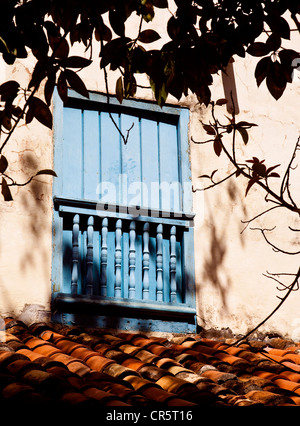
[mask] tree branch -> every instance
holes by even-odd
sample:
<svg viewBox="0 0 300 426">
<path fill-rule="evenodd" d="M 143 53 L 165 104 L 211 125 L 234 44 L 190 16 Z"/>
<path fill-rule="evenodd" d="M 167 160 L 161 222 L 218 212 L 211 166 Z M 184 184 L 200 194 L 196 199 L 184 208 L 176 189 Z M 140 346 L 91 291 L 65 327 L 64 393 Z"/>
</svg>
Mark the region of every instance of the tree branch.
<svg viewBox="0 0 300 426">
<path fill-rule="evenodd" d="M 300 254 L 300 251 L 294 252 L 285 251 L 285 250 L 279 248 L 269 241 L 265 234 L 266 231 L 270 232 L 274 230 L 276 227 L 276 226 L 270 229 L 254 228 L 249 228 L 252 230 L 259 230 L 262 234 L 266 242 L 272 247 L 275 252 L 280 252 L 284 254 L 291 255 L 296 255 Z"/>
</svg>

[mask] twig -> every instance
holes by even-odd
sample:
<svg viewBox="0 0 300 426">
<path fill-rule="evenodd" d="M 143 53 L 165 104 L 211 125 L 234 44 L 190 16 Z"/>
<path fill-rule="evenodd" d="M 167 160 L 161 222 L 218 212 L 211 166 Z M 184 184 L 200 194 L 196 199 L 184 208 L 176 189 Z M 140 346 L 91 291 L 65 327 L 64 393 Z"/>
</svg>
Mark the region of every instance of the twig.
<svg viewBox="0 0 300 426">
<path fill-rule="evenodd" d="M 271 318 L 274 314 L 283 304 L 289 296 L 293 290 L 296 285 L 299 286 L 298 279 L 299 281 L 300 275 L 300 268 L 299 268 L 294 280 L 289 287 L 289 288 L 286 294 L 281 300 L 279 304 L 273 310 L 269 315 L 254 328 L 241 338 L 236 341 L 232 344 L 229 346 L 234 346 L 241 342 L 241 341 L 246 339 Z"/>
<path fill-rule="evenodd" d="M 274 230 L 276 227 L 275 225 L 274 227 L 270 229 L 254 228 L 249 228 L 252 230 L 257 230 L 261 232 L 266 242 L 272 247 L 275 252 L 280 252 L 284 254 L 291 255 L 296 255 L 300 254 L 300 251 L 294 252 L 289 252 L 279 248 L 269 241 L 265 234 L 266 231 L 270 232 Z"/>
<path fill-rule="evenodd" d="M 248 220 L 240 221 L 245 224 L 247 224 L 241 232 L 241 235 L 244 232 L 251 222 L 257 219 L 267 213 L 273 210 L 284 206 L 278 205 L 276 205 L 260 213 L 254 217 Z"/>
</svg>

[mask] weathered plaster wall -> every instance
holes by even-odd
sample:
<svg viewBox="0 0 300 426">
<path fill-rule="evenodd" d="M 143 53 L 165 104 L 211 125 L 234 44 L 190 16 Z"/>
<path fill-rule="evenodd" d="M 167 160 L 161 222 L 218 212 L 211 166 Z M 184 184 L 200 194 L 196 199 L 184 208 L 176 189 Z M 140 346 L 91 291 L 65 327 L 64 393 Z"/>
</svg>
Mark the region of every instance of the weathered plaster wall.
<svg viewBox="0 0 300 426">
<path fill-rule="evenodd" d="M 36 304 L 35 312 L 49 310 L 50 290 L 52 227 L 51 217 L 52 197 L 52 176 L 40 176 L 24 187 L 15 187 L 11 190 L 14 200 L 10 202 L 4 202 L 1 195 L 0 202 L 0 313 L 19 315 L 26 305 Z M 21 183 L 26 181 L 39 170 L 52 167 L 52 135 L 50 130 L 43 126 L 34 119 L 30 126 L 22 125 L 15 131 L 13 137 L 6 146 L 3 153 L 8 159 L 9 163 L 8 174 L 18 182 Z M 2 66 L 1 73 L 1 82 L 10 79 L 15 79 L 20 82 L 22 87 L 27 87 L 30 76 L 31 63 L 27 61 L 25 65 L 21 64 L 6 69 Z M 4 140 L 3 134 L 0 141 Z"/>
<path fill-rule="evenodd" d="M 263 319 L 278 303 L 276 284 L 262 275 L 266 272 L 295 272 L 299 266 L 297 257 L 275 253 L 264 241 L 260 232 L 250 230 L 250 226 L 242 233 L 243 225 L 240 220 L 250 219 L 265 209 L 264 194 L 258 189 L 252 188 L 248 196 L 244 197 L 246 183 L 242 178 L 234 179 L 206 192 L 194 192 L 194 209 L 196 213 L 195 236 L 195 259 L 197 294 L 198 324 L 206 328 L 229 328 L 235 333 L 245 333 Z M 34 181 L 27 187 L 14 190 L 14 202 L 6 203 L 0 200 L 0 313 L 20 314 L 26 306 L 33 306 L 33 312 L 41 313 L 50 309 L 52 230 L 52 177 L 44 176 Z M 267 91 L 264 82 L 258 90 L 253 75 L 255 65 L 250 56 L 248 61 L 237 60 L 234 69 L 239 119 L 258 123 L 258 127 L 251 130 L 251 138 L 247 147 L 240 145 L 241 158 L 248 159 L 255 155 L 266 160 L 267 165 L 282 164 L 278 171 L 282 175 L 289 160 L 300 130 L 298 106 L 300 87 L 298 76 L 279 101 L 275 101 Z M 23 180 L 38 169 L 53 167 L 53 148 L 51 132 L 34 120 L 29 127 L 22 125 L 5 151 L 10 161 L 10 166 L 19 182 Z M 214 177 L 224 177 L 230 171 L 223 155 L 218 159 L 209 145 L 197 145 L 190 143 L 193 185 L 196 189 L 202 187 L 198 175 L 209 174 L 216 169 L 220 170 Z M 300 292 L 294 292 L 277 314 L 260 330 L 266 332 L 276 332 L 300 339 L 300 319 L 299 312 Z M 298 219 L 280 209 L 250 225 L 271 228 L 275 225 L 274 242 L 283 242 L 286 249 L 299 250 L 299 241 L 288 229 L 288 225 L 297 226 Z M 179 103 L 191 107 L 190 135 L 196 140 L 206 139 L 200 120 L 205 121 L 209 119 L 209 112 L 198 104 L 193 96 Z M 103 73 L 99 68 L 99 58 L 94 65 L 81 73 L 89 90 L 105 92 Z M 29 77 L 28 70 L 22 65 L 9 72 L 1 69 L 1 80 L 17 77 L 23 79 L 25 85 Z M 216 76 L 212 96 L 214 100 L 224 96 L 224 86 L 221 76 Z M 153 99 L 152 91 L 139 89 L 137 94 L 139 98 Z M 114 91 L 116 77 L 113 73 L 109 75 L 109 89 Z M 232 79 L 225 83 L 226 93 L 233 83 Z M 299 186 L 300 181 L 296 169 L 294 183 Z M 220 114 L 226 113 L 226 107 L 220 109 Z M 148 84 L 145 78 L 141 83 Z M 161 26 L 161 19 L 156 24 Z"/>
<path fill-rule="evenodd" d="M 245 333 L 262 321 L 275 307 L 283 293 L 276 290 L 276 283 L 262 275 L 267 271 L 273 273 L 296 273 L 299 266 L 299 256 L 289 256 L 275 252 L 267 245 L 259 231 L 251 230 L 250 227 L 276 228 L 270 235 L 271 241 L 288 251 L 298 251 L 300 243 L 298 233 L 292 233 L 287 226 L 299 228 L 299 217 L 282 209 L 276 210 L 251 223 L 245 231 L 241 233 L 245 225 L 240 221 L 250 219 L 273 205 L 265 202 L 262 190 L 253 187 L 245 199 L 246 182 L 241 178 L 234 178 L 204 193 L 204 218 L 198 218 L 195 237 L 195 248 L 198 310 L 198 322 L 206 328 L 229 328 L 236 333 Z M 261 159 L 265 159 L 267 166 L 282 164 L 277 170 L 282 176 L 290 159 L 300 132 L 299 113 L 297 106 L 300 92 L 299 73 L 295 74 L 295 81 L 286 91 L 279 101 L 275 101 L 268 92 L 264 83 L 258 90 L 253 76 L 255 65 L 250 57 L 247 61 L 238 60 L 234 65 L 237 99 L 239 111 L 237 119 L 257 123 L 258 127 L 253 128 L 250 132 L 250 140 L 246 148 L 241 140 L 238 152 L 238 158 L 248 160 L 254 155 Z M 300 339 L 300 319 L 299 314 L 300 292 L 294 292 L 277 313 L 259 330 L 263 332 L 277 332 Z M 196 188 L 208 183 L 197 178 L 201 174 L 209 174 L 216 169 L 220 171 L 213 177 L 223 179 L 231 169 L 227 169 L 224 153 L 217 159 L 211 146 L 191 144 L 193 183 Z M 195 106 L 198 113 L 192 114 L 191 123 L 191 134 L 195 140 L 203 140 L 207 139 L 199 120 L 199 116 L 205 122 L 210 118 L 209 111 L 204 111 Z M 299 170 L 293 172 L 293 184 L 291 188 L 296 195 L 294 200 L 299 200 Z M 213 100 L 224 96 L 224 88 L 220 78 L 213 90 Z M 220 113 L 227 113 L 226 108 L 220 108 Z M 277 180 L 273 178 L 274 186 L 278 188 Z M 195 202 L 200 195 L 195 193 Z"/>
</svg>

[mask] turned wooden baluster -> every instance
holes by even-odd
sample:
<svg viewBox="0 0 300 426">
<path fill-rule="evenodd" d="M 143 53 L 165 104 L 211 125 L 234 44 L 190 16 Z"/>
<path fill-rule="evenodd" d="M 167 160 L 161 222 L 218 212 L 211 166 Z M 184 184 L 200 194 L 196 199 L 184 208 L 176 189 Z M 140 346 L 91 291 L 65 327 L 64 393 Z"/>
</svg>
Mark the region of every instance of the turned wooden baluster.
<svg viewBox="0 0 300 426">
<path fill-rule="evenodd" d="M 129 280 L 128 295 L 130 299 L 136 298 L 135 297 L 135 279 L 136 257 L 136 250 L 135 246 L 136 234 L 136 225 L 134 221 L 133 220 L 130 224 L 129 239 Z"/>
<path fill-rule="evenodd" d="M 93 244 L 94 222 L 94 218 L 95 217 L 91 216 L 88 218 L 87 231 L 87 246 L 86 263 L 87 267 L 86 280 L 86 294 L 88 295 L 92 295 L 93 293 Z"/>
<path fill-rule="evenodd" d="M 103 218 L 102 222 L 101 239 L 101 253 L 100 257 L 101 263 L 100 284 L 100 295 L 103 296 L 107 296 L 107 244 L 108 224 L 108 220 L 107 218 Z"/>
<path fill-rule="evenodd" d="M 120 297 L 122 296 L 121 287 L 122 279 L 121 275 L 122 255 L 121 243 L 122 229 L 122 222 L 120 218 L 116 223 L 115 240 L 116 244 L 115 247 L 115 282 L 114 293 L 115 297 Z"/>
<path fill-rule="evenodd" d="M 79 237 L 79 216 L 80 215 L 76 214 L 73 219 L 72 240 L 72 264 L 71 285 L 71 293 L 73 294 L 77 294 L 78 290 L 78 278 L 79 274 L 78 271 L 79 265 L 78 267 L 79 259 L 79 245 L 78 241 Z"/>
<path fill-rule="evenodd" d="M 157 243 L 156 250 L 156 268 L 157 282 L 156 295 L 157 301 L 163 301 L 163 263 L 162 242 L 162 238 L 163 226 L 164 225 L 160 224 L 157 226 L 156 245 Z"/>
<path fill-rule="evenodd" d="M 147 221 L 144 225 L 143 230 L 143 258 L 142 262 L 143 276 L 143 299 L 148 300 L 149 298 L 149 269 L 150 265 L 149 244 L 149 224 Z"/>
<path fill-rule="evenodd" d="M 176 302 L 177 295 L 176 274 L 176 227 L 172 225 L 170 232 L 170 298 L 171 302 Z"/>
</svg>

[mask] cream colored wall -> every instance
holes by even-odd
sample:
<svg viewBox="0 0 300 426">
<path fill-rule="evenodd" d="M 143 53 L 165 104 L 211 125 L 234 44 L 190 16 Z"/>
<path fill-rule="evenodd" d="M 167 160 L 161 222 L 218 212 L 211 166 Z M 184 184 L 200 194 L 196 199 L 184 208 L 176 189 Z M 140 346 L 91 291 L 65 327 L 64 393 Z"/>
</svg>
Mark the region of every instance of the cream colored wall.
<svg viewBox="0 0 300 426">
<path fill-rule="evenodd" d="M 205 328 L 229 328 L 235 333 L 245 333 L 263 319 L 278 304 L 276 284 L 262 275 L 266 272 L 295 272 L 298 267 L 297 257 L 276 253 L 264 242 L 260 232 L 247 229 L 241 234 L 243 227 L 242 220 L 251 218 L 265 209 L 264 194 L 258 189 L 252 188 L 246 200 L 244 196 L 246 182 L 240 177 L 208 191 L 194 193 L 195 229 L 195 258 L 197 297 L 198 323 Z M 50 309 L 52 235 L 52 177 L 45 176 L 35 180 L 27 187 L 14 190 L 14 202 L 5 203 L 1 199 L 0 268 L 0 314 L 24 314 L 24 307 L 34 306 L 33 313 L 40 315 Z M 298 107 L 300 88 L 298 76 L 279 101 L 274 101 L 265 87 L 265 82 L 258 90 L 253 76 L 255 64 L 250 57 L 246 60 L 237 60 L 234 67 L 239 113 L 238 118 L 257 123 L 259 127 L 251 129 L 251 138 L 246 150 L 241 143 L 241 158 L 247 159 L 255 155 L 266 160 L 266 165 L 283 164 L 278 171 L 282 174 L 293 149 L 300 130 Z M 22 126 L 3 154 L 9 157 L 11 167 L 20 182 L 37 169 L 50 168 L 53 164 L 53 148 L 51 132 L 34 120 L 29 126 Z M 276 332 L 300 339 L 300 317 L 299 312 L 300 292 L 294 292 L 277 314 L 259 331 L 266 332 Z M 209 145 L 196 145 L 191 142 L 191 158 L 193 185 L 198 189 L 202 186 L 198 176 L 219 169 L 217 176 L 223 177 L 230 171 L 223 155 L 218 159 Z M 253 222 L 251 226 L 277 227 L 274 241 L 285 241 L 285 248 L 289 248 L 290 236 L 288 225 L 297 226 L 297 218 L 288 216 L 284 211 L 276 211 L 259 222 Z M 190 107 L 191 113 L 189 136 L 197 140 L 207 139 L 199 120 L 209 120 L 209 111 L 199 105 L 191 95 L 178 104 Z M 105 92 L 103 72 L 99 70 L 99 59 L 81 74 L 89 90 Z M 30 65 L 30 60 L 26 67 L 22 65 L 14 68 L 10 76 L 2 70 L 2 80 L 16 77 L 28 82 Z M 212 92 L 214 100 L 224 96 L 224 89 L 221 76 L 216 76 Z M 139 89 L 136 97 L 149 100 L 153 99 L 152 91 Z M 114 92 L 116 74 L 109 73 L 109 89 Z M 299 242 L 293 236 L 292 250 L 299 250 Z M 158 28 L 166 16 L 157 21 Z M 149 84 L 144 78 L 140 83 Z M 220 108 L 221 115 L 227 108 Z M 170 103 L 178 103 L 171 98 Z"/>
<path fill-rule="evenodd" d="M 262 275 L 267 271 L 273 273 L 296 273 L 299 266 L 299 256 L 289 256 L 275 252 L 264 240 L 260 232 L 250 229 L 251 227 L 272 228 L 276 225 L 276 230 L 268 235 L 272 242 L 285 250 L 298 251 L 300 247 L 299 234 L 290 232 L 288 225 L 299 228 L 299 217 L 282 209 L 278 209 L 252 222 L 245 231 L 241 233 L 245 225 L 240 221 L 250 219 L 273 205 L 264 201 L 265 194 L 259 189 L 252 187 L 247 197 L 244 197 L 246 184 L 242 177 L 234 178 L 225 183 L 202 193 L 195 193 L 195 202 L 204 195 L 204 217 L 197 217 L 195 233 L 195 245 L 198 321 L 204 328 L 229 328 L 235 333 L 246 333 L 266 317 L 280 301 L 277 297 L 286 293 L 276 291 L 276 283 Z M 282 176 L 289 161 L 300 133 L 298 102 L 300 93 L 299 72 L 295 73 L 294 83 L 288 87 L 280 100 L 275 101 L 268 92 L 264 83 L 257 89 L 254 77 L 255 62 L 249 57 L 247 61 L 237 60 L 234 65 L 237 96 L 239 111 L 237 119 L 257 123 L 258 127 L 253 128 L 250 132 L 250 141 L 245 149 L 242 140 L 237 153 L 240 161 L 256 156 L 261 160 L 265 158 L 267 166 L 282 164 L 277 170 Z M 224 178 L 232 169 L 228 168 L 224 153 L 218 159 L 209 145 L 196 145 L 191 143 L 193 182 L 196 189 L 209 182 L 196 178 L 200 175 L 209 174 L 216 169 L 220 171 L 214 175 L 215 180 Z M 277 332 L 300 340 L 300 292 L 294 292 L 281 308 L 259 331 L 264 332 Z M 206 122 L 210 117 L 209 111 L 196 107 L 191 119 L 191 135 L 197 141 L 207 139 L 198 118 Z M 216 84 L 213 89 L 213 100 L 224 97 L 224 89 L 221 78 L 217 78 Z M 299 200 L 299 170 L 295 170 L 292 189 L 296 193 L 295 200 Z M 219 108 L 219 116 L 227 113 L 226 108 Z M 276 190 L 278 188 L 277 180 L 273 178 Z"/>
<path fill-rule="evenodd" d="M 30 306 L 35 317 L 43 317 L 43 312 L 50 310 L 50 292 L 52 229 L 51 213 L 52 205 L 52 177 L 44 175 L 34 179 L 30 184 L 24 187 L 15 187 L 10 190 L 15 201 L 5 202 L 0 196 L 0 314 L 5 315 L 23 315 Z M 39 170 L 52 167 L 53 161 L 52 134 L 50 130 L 43 126 L 34 119 L 30 126 L 22 125 L 14 132 L 13 137 L 5 147 L 3 153 L 9 161 L 9 166 L 7 173 L 19 183 L 24 182 Z M 30 77 L 31 61 L 27 60 L 25 64 L 18 64 L 12 67 L 1 67 L 1 83 L 10 79 L 16 79 L 23 87 L 27 87 Z M 0 141 L 4 140 L 3 134 Z"/>
</svg>

